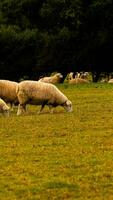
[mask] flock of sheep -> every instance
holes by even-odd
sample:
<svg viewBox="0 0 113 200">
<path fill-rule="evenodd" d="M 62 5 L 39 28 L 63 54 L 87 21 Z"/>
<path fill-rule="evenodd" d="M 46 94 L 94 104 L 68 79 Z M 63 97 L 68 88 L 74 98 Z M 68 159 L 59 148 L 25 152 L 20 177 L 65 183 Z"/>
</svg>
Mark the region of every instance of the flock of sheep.
<svg viewBox="0 0 113 200">
<path fill-rule="evenodd" d="M 71 84 L 85 83 L 89 83 L 89 82 L 88 78 L 89 74 L 88 72 L 79 72 L 81 73 L 77 72 L 76 72 L 75 77 L 73 72 L 70 72 L 68 76 L 69 82 Z"/>
<path fill-rule="evenodd" d="M 73 108 L 72 107 L 72 102 L 57 88 L 54 84 L 60 83 L 63 77 L 61 73 L 58 73 L 54 75 L 49 77 L 45 77 L 41 78 L 37 81 L 26 80 L 19 83 L 13 81 L 5 80 L 0 80 L 0 112 L 7 116 L 9 116 L 9 112 L 13 105 L 18 105 L 17 115 L 20 115 L 26 112 L 26 105 L 28 104 L 37 105 L 41 105 L 41 107 L 39 113 L 42 111 L 46 104 L 48 106 L 51 113 L 53 113 L 53 108 L 58 106 L 62 106 L 68 112 L 72 112 Z M 68 78 L 67 79 L 69 84 L 88 83 L 89 83 L 88 76 L 89 76 L 88 72 L 80 73 L 76 73 L 75 78 L 73 72 L 72 72 L 68 74 Z M 108 83 L 113 83 L 113 79 L 109 79 Z M 6 103 L 10 103 L 10 107 L 6 104 Z"/>
<path fill-rule="evenodd" d="M 76 74 L 75 74 L 72 72 L 71 71 L 68 75 L 68 80 L 70 81 L 67 81 L 71 84 L 76 84 L 83 83 L 81 84 L 85 83 L 89 83 L 92 81 L 90 80 L 89 82 L 90 77 L 89 79 L 90 75 L 88 72 L 76 72 Z M 113 83 L 113 78 L 110 78 L 108 81 L 108 78 L 102 78 L 102 76 L 100 82 L 102 83 L 106 82 L 104 83 Z"/>
<path fill-rule="evenodd" d="M 46 104 L 48 106 L 51 113 L 53 112 L 53 108 L 58 106 L 62 106 L 67 112 L 72 112 L 72 102 L 57 88 L 54 84 L 58 82 L 62 77 L 63 76 L 59 73 L 51 77 L 46 77 L 41 79 L 37 81 L 26 80 L 19 83 L 7 80 L 0 80 L 0 112 L 7 116 L 9 116 L 10 107 L 5 103 L 9 103 L 11 106 L 10 105 L 11 109 L 13 105 L 18 105 L 18 108 L 17 115 L 20 115 L 26 112 L 26 105 L 28 104 L 37 105 L 41 105 L 41 110 L 40 108 L 39 114 L 43 109 Z"/>
</svg>

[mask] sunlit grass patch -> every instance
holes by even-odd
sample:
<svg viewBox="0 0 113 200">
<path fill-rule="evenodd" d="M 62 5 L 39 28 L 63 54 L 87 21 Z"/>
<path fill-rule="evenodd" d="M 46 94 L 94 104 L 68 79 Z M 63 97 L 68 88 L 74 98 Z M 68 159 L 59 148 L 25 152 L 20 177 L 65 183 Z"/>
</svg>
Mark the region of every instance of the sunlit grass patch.
<svg viewBox="0 0 113 200">
<path fill-rule="evenodd" d="M 17 108 L 15 107 L 9 118 L 5 118 L 0 114 L 0 199 L 3 200 L 31 200 L 68 199 L 73 200 L 77 199 L 82 200 L 88 199 L 93 200 L 100 200 L 113 199 L 113 138 L 113 86 L 108 84 L 91 84 L 74 86 L 66 84 L 59 84 L 58 86 L 63 93 L 73 102 L 73 113 L 66 113 L 64 109 L 59 107 L 56 108 L 54 114 L 49 113 L 48 106 L 44 109 L 42 114 L 38 115 L 37 112 L 40 106 L 28 106 L 27 113 L 23 116 L 16 116 Z"/>
</svg>

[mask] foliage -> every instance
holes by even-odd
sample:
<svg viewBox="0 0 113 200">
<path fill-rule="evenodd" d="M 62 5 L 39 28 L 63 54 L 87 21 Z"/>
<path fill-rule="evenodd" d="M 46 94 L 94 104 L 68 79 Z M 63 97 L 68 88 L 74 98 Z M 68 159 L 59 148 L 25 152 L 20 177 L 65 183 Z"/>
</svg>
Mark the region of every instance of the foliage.
<svg viewBox="0 0 113 200">
<path fill-rule="evenodd" d="M 0 52 L 2 56 L 0 60 L 0 67 L 3 74 L 0 78 L 5 77 L 7 78 L 6 70 L 11 78 L 17 79 L 24 75 L 29 75 L 28 70 L 31 74 L 30 79 L 34 74 L 40 75 L 40 73 L 45 73 L 53 71 L 59 71 L 63 73 L 67 73 L 70 71 L 91 71 L 95 73 L 104 72 L 111 72 L 113 65 L 113 28 L 113 4 L 112 0 L 93 0 L 89 1 L 77 0 L 72 0 L 68 1 L 64 0 L 20 0 L 2 0 L 0 3 L 0 32 L 4 40 L 0 40 L 2 44 L 2 48 Z M 12 45 L 14 50 L 19 39 L 25 33 L 21 41 L 18 45 L 19 52 L 18 53 L 18 65 L 15 60 L 15 54 L 9 54 L 12 50 Z M 8 64 L 4 65 L 3 64 L 6 59 Z M 9 34 L 7 36 L 7 30 L 10 30 Z M 15 72 L 18 76 L 15 78 Z M 30 41 L 27 37 L 31 37 Z M 12 44 L 12 40 L 16 42 Z M 10 57 L 13 62 L 8 59 Z M 10 64 L 12 69 L 10 72 Z M 22 71 L 23 65 L 25 69 Z M 22 72 L 19 74 L 18 75 L 18 71 Z M 31 53 L 31 59 L 30 56 L 30 51 Z"/>
<path fill-rule="evenodd" d="M 25 75 L 32 76 L 32 71 L 34 66 L 36 53 L 37 50 L 35 45 L 37 40 L 38 42 L 37 49 L 41 43 L 41 39 L 40 34 L 39 34 L 37 29 L 31 29 L 33 30 L 28 29 L 24 29 L 26 30 L 21 32 L 19 28 L 16 26 L 2 26 L 0 30 L 0 41 L 1 51 L 0 49 L 1 55 L 1 78 L 6 77 L 10 79 L 14 79 L 14 77 L 16 81 L 19 77 L 20 78 Z"/>
</svg>

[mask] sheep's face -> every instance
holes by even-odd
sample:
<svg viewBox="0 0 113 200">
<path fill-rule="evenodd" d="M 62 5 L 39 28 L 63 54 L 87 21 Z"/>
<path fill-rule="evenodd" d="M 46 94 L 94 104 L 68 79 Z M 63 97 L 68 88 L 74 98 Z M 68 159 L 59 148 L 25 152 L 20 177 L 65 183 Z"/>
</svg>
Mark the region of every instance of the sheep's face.
<svg viewBox="0 0 113 200">
<path fill-rule="evenodd" d="M 3 111 L 9 111 L 10 110 L 9 106 L 5 105 L 3 107 Z"/>
<path fill-rule="evenodd" d="M 59 73 L 55 75 L 57 76 L 57 77 L 62 79 L 63 77 L 64 76 L 60 73 Z"/>
<path fill-rule="evenodd" d="M 68 112 L 72 112 L 73 110 L 72 106 L 72 102 L 68 100 L 63 104 L 64 109 Z"/>
<path fill-rule="evenodd" d="M 4 115 L 4 116 L 9 117 L 10 108 L 6 105 L 3 106 L 3 111 L 2 111 Z"/>
</svg>

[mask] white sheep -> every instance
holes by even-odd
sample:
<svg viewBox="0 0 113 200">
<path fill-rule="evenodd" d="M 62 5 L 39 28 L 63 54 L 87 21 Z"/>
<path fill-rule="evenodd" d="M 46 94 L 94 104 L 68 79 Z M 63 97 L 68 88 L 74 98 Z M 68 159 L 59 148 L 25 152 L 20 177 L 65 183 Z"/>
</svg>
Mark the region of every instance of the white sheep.
<svg viewBox="0 0 113 200">
<path fill-rule="evenodd" d="M 5 101 L 0 98 L 0 113 L 2 113 L 6 116 L 9 116 L 9 111 L 10 109 L 5 102 Z"/>
<path fill-rule="evenodd" d="M 68 80 L 69 80 L 73 79 L 74 73 L 75 72 L 70 72 L 68 75 Z"/>
<path fill-rule="evenodd" d="M 59 83 L 60 83 L 62 78 L 63 78 L 63 75 L 60 73 L 58 73 L 54 75 L 49 77 L 44 77 L 38 80 L 41 82 L 50 83 L 54 84 Z"/>
<path fill-rule="evenodd" d="M 26 104 L 39 105 L 41 105 L 41 110 L 40 108 L 39 114 L 43 109 L 46 104 L 47 105 L 49 106 L 50 112 L 53 112 L 53 107 L 62 106 L 68 112 L 72 112 L 72 104 L 70 100 L 54 85 L 50 83 L 46 83 L 38 81 L 33 81 L 25 80 L 27 81 L 23 81 L 18 84 L 17 94 L 19 103 L 17 114 L 18 115 L 20 115 L 26 111 Z"/>
<path fill-rule="evenodd" d="M 79 72 L 73 73 L 75 72 L 71 72 L 69 73 L 67 78 L 69 79 L 67 80 L 71 80 L 75 78 L 80 78 L 80 73 Z"/>
<path fill-rule="evenodd" d="M 109 83 L 113 83 L 113 79 L 111 79 L 107 82 Z"/>
<path fill-rule="evenodd" d="M 16 92 L 16 88 L 18 84 L 17 82 L 6 80 L 0 80 L 0 98 L 2 98 L 6 103 L 10 103 L 12 108 L 12 105 L 17 103 L 18 101 Z"/>
<path fill-rule="evenodd" d="M 75 75 L 74 79 L 75 78 L 80 78 L 80 72 L 76 72 Z"/>
<path fill-rule="evenodd" d="M 85 79 L 87 80 L 89 75 L 89 73 L 87 72 L 80 72 L 80 78 Z"/>
<path fill-rule="evenodd" d="M 81 78 L 75 78 L 70 80 L 69 79 L 69 84 L 80 84 L 89 83 L 89 81 Z"/>
</svg>

